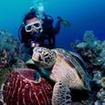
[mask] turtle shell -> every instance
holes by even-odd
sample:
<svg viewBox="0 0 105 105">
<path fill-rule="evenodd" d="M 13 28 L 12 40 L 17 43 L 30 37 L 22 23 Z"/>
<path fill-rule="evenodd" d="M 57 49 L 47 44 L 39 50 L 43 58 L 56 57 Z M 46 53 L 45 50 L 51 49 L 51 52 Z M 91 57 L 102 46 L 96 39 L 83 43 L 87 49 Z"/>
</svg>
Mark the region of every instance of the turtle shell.
<svg viewBox="0 0 105 105">
<path fill-rule="evenodd" d="M 17 70 L 13 72 L 8 76 L 3 89 L 3 95 L 4 101 L 6 104 L 7 105 L 51 105 L 52 90 L 52 86 L 51 85 L 46 79 L 43 78 L 42 77 L 40 82 L 35 82 L 34 78 L 34 74 L 37 72 L 35 70 L 29 69 L 25 68 L 27 69 L 23 69 Z"/>
<path fill-rule="evenodd" d="M 80 81 L 81 79 L 84 85 L 84 88 L 90 90 L 90 83 L 89 85 L 90 78 L 87 72 L 86 71 L 86 70 L 83 65 L 84 65 L 83 62 L 81 66 L 80 60 L 82 62 L 80 57 L 76 54 L 72 52 L 61 49 L 57 48 L 59 49 L 55 49 L 51 50 L 54 51 L 57 55 L 58 57 L 59 55 L 63 57 L 64 61 L 65 62 L 74 68 L 76 69 L 73 69 L 77 71 L 76 72 L 78 75 L 80 79 Z M 61 64 L 64 66 L 65 66 L 63 63 Z M 59 67 L 58 69 L 60 69 Z"/>
</svg>

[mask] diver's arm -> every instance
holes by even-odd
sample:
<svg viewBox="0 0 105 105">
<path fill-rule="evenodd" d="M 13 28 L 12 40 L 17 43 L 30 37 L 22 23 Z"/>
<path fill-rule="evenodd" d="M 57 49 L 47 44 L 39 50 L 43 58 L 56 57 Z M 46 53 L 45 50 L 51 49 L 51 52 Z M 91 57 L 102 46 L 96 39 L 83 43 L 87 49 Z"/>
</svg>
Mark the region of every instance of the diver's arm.
<svg viewBox="0 0 105 105">
<path fill-rule="evenodd" d="M 44 19 L 47 20 L 54 21 L 52 16 L 45 14 L 44 15 Z"/>
<path fill-rule="evenodd" d="M 57 17 L 57 19 L 58 19 L 56 24 L 54 28 L 55 34 L 58 34 L 61 28 L 61 22 L 62 20 L 61 19 Z"/>
<path fill-rule="evenodd" d="M 61 27 L 61 23 L 62 19 L 61 17 L 57 17 L 57 21 L 55 27 L 53 27 L 53 29 L 54 35 L 58 33 L 59 33 Z M 44 14 L 44 19 L 45 21 L 49 21 L 52 22 L 52 24 L 50 23 L 52 26 L 54 20 L 53 19 L 50 15 L 48 15 Z"/>
</svg>

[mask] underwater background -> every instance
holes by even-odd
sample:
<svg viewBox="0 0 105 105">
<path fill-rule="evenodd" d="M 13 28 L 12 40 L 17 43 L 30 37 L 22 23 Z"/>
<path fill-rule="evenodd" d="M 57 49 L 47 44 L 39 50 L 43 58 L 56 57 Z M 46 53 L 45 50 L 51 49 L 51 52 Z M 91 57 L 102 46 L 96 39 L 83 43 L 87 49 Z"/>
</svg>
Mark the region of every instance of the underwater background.
<svg viewBox="0 0 105 105">
<path fill-rule="evenodd" d="M 58 62 L 59 65 L 57 66 L 56 70 L 62 70 L 67 69 L 67 71 L 71 68 L 78 73 L 79 73 L 78 77 L 87 77 L 81 79 L 82 81 L 87 83 L 91 89 L 81 91 L 77 92 L 74 88 L 74 93 L 69 95 L 75 100 L 68 100 L 74 102 L 72 105 L 105 105 L 105 0 L 0 0 L 0 40 L 1 38 L 0 45 L 0 105 L 3 105 L 5 101 L 9 105 L 17 105 L 17 104 L 21 105 L 25 102 L 29 105 L 29 103 L 33 105 L 40 105 L 33 102 L 37 99 L 41 105 L 51 105 L 52 93 L 54 84 L 52 80 L 50 82 L 49 77 L 44 77 L 45 75 L 49 76 L 50 75 L 47 71 L 40 74 L 40 64 L 38 69 L 36 66 L 37 62 L 36 65 L 29 63 L 31 56 L 28 52 L 28 49 L 25 49 L 23 45 L 20 41 L 16 39 L 19 35 L 19 28 L 23 22 L 23 18 L 32 7 L 35 8 L 39 7 L 39 10 L 46 13 L 54 18 L 54 26 L 59 15 L 66 23 L 62 25 L 60 33 L 56 37 L 56 41 L 57 47 L 63 48 L 73 52 L 68 52 L 65 50 L 58 50 L 58 54 L 63 54 L 63 57 L 59 58 L 64 62 Z M 33 95 L 34 91 L 36 95 L 34 98 L 29 96 Z M 56 61 L 53 66 L 54 68 L 57 61 L 55 58 Z M 44 98 L 39 98 L 41 94 Z M 52 67 L 47 70 L 53 70 Z M 78 102 L 81 104 L 74 104 Z M 41 79 L 39 78 L 41 74 Z M 46 94 L 43 93 L 46 91 Z M 68 65 L 66 68 L 66 64 Z M 81 72 L 82 70 L 83 68 L 83 72 Z M 40 83 L 37 85 L 35 84 Z M 73 68 L 72 65 L 70 65 L 73 64 Z"/>
<path fill-rule="evenodd" d="M 71 47 L 71 45 L 70 44 L 74 42 L 76 40 L 81 40 L 83 37 L 84 32 L 88 30 L 92 30 L 98 39 L 104 40 L 105 36 L 105 0 L 41 0 L 43 1 L 44 9 L 45 12 L 53 17 L 54 17 L 55 21 L 57 16 L 61 16 L 61 17 L 70 21 L 70 27 L 66 27 L 62 26 L 60 33 L 57 36 L 57 47 L 61 47 L 66 49 L 70 49 Z M 1 29 L 5 29 L 10 32 L 17 37 L 18 35 L 18 30 L 20 25 L 21 25 L 24 15 L 28 12 L 30 7 L 34 6 L 35 1 L 39 1 L 37 0 L 0 0 L 0 27 Z"/>
</svg>

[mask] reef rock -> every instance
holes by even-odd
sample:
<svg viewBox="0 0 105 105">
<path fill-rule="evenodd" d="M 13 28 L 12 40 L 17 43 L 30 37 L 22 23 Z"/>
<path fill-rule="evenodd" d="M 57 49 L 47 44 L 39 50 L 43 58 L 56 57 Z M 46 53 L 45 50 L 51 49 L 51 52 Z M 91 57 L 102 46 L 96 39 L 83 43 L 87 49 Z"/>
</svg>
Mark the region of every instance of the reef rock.
<svg viewBox="0 0 105 105">
<path fill-rule="evenodd" d="M 101 71 L 105 72 L 105 41 L 98 40 L 95 36 L 96 35 L 92 32 L 94 31 L 86 31 L 84 34 L 84 36 L 83 41 L 78 43 L 74 45 L 76 47 L 74 47 L 78 54 L 80 54 L 80 55 L 83 59 L 87 65 L 87 68 L 92 71 L 88 71 L 91 72 L 98 70 L 96 71 Z"/>
<path fill-rule="evenodd" d="M 7 105 L 51 105 L 52 89 L 52 87 L 46 79 L 42 78 L 41 79 L 39 82 L 36 82 L 34 78 L 34 73 L 35 75 L 36 71 L 31 69 L 19 69 L 21 70 L 17 70 L 9 74 L 9 75 L 5 83 L 4 84 L 3 93 L 3 97 L 4 101 L 6 104 Z"/>
</svg>

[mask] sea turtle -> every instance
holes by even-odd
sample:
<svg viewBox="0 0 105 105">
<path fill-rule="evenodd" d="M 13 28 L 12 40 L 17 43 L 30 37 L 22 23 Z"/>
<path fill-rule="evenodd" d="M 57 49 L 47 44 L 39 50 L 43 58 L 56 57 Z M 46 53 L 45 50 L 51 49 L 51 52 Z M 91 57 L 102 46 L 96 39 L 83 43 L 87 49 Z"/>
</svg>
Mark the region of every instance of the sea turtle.
<svg viewBox="0 0 105 105">
<path fill-rule="evenodd" d="M 55 81 L 55 84 L 53 90 L 52 101 L 52 105 L 71 105 L 72 101 L 71 98 L 71 89 L 78 89 L 80 90 L 85 89 L 90 90 L 89 80 L 82 66 L 78 63 L 77 59 L 80 59 L 76 55 L 63 49 L 50 49 L 42 47 L 35 47 L 33 50 L 33 54 L 32 56 L 31 63 L 34 63 L 37 67 L 41 68 L 39 70 L 44 74 L 48 76 L 51 80 Z M 47 74 L 46 72 L 47 70 Z"/>
</svg>

